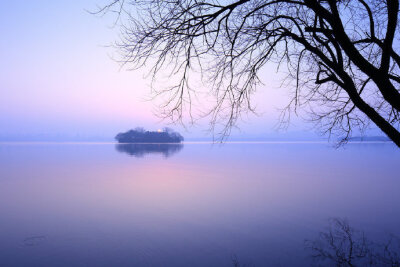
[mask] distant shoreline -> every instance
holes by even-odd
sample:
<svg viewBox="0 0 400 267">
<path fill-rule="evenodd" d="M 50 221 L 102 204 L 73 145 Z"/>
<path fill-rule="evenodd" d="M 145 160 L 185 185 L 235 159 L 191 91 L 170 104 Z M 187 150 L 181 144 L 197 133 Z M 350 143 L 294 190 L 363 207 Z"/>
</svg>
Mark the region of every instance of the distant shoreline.
<svg viewBox="0 0 400 267">
<path fill-rule="evenodd" d="M 325 141 L 271 141 L 262 141 L 264 140 L 256 141 L 226 141 L 222 142 L 218 141 L 192 141 L 188 140 L 180 143 L 120 143 L 113 141 L 107 142 L 109 141 L 0 141 L 0 145 L 15 144 L 15 145 L 44 144 L 59 144 L 72 145 L 76 144 L 87 145 L 114 145 L 119 144 L 123 145 L 136 144 L 147 145 L 162 144 L 166 145 L 189 144 L 334 144 L 333 142 Z M 393 141 L 369 141 L 348 141 L 347 144 L 380 144 L 393 143 Z"/>
</svg>

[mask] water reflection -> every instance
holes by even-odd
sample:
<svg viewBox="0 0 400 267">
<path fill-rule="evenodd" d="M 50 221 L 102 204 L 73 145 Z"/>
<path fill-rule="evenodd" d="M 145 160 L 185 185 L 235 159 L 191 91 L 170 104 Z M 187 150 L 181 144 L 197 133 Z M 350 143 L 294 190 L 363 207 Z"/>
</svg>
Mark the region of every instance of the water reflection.
<svg viewBox="0 0 400 267">
<path fill-rule="evenodd" d="M 311 256 L 318 265 L 316 266 L 341 266 L 345 267 L 360 266 L 400 266 L 400 239 L 392 234 L 382 242 L 373 241 L 367 238 L 363 231 L 358 230 L 351 227 L 346 219 L 335 218 L 331 219 L 330 226 L 328 230 L 320 233 L 318 239 L 312 241 L 306 240 L 306 248 L 311 250 Z"/>
<path fill-rule="evenodd" d="M 177 153 L 182 150 L 184 145 L 182 144 L 117 144 L 115 147 L 118 152 L 130 154 L 128 155 L 132 156 L 137 157 L 143 157 L 147 154 L 162 154 L 163 156 L 167 158 Z"/>
<path fill-rule="evenodd" d="M 329 226 L 327 230 L 320 232 L 318 238 L 305 241 L 305 249 L 308 251 L 307 256 L 311 258 L 311 261 L 304 264 L 299 264 L 296 266 L 325 266 L 348 267 L 400 267 L 400 238 L 392 234 L 388 234 L 387 237 L 381 237 L 379 241 L 375 240 L 369 239 L 364 232 L 352 227 L 349 223 L 347 219 L 337 218 L 333 218 L 329 220 Z M 262 265 L 256 265 L 251 262 L 241 260 L 236 254 L 232 256 L 232 267 L 254 267 Z"/>
<path fill-rule="evenodd" d="M 353 228 L 366 232 L 368 249 L 376 251 L 368 254 L 360 253 L 362 245 L 354 245 L 351 255 L 371 255 L 378 266 L 397 266 L 381 264 L 388 254 L 381 245 L 371 246 L 369 242 L 383 245 L 389 243 L 388 232 L 400 237 L 400 203 L 398 166 L 400 151 L 391 144 L 369 146 L 350 144 L 344 149 L 335 149 L 323 144 L 229 144 L 218 146 L 186 143 L 177 155 L 180 145 L 120 145 L 117 153 L 115 144 L 0 144 L 0 266 L 149 266 L 182 267 L 283 266 L 337 266 L 336 253 L 325 240 L 331 234 L 319 236 L 319 232 L 326 229 L 326 219 L 332 216 L 349 219 Z M 309 257 L 318 255 L 316 251 L 304 248 L 304 239 L 314 240 L 322 245 L 328 259 Z M 368 266 L 365 259 L 350 259 L 353 266 Z M 388 251 L 399 252 L 396 239 L 392 239 Z M 351 239 L 360 244 L 364 241 L 357 232 Z M 131 154 L 145 156 L 140 159 L 130 158 Z M 167 155 L 175 155 L 165 161 L 163 150 Z M 342 249 L 340 237 L 335 246 Z"/>
</svg>

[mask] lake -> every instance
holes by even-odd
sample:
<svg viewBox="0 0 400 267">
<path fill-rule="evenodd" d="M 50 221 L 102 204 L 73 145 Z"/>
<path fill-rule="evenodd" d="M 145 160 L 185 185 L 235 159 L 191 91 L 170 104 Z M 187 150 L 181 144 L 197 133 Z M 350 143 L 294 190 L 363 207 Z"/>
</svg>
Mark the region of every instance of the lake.
<svg viewBox="0 0 400 267">
<path fill-rule="evenodd" d="M 319 239 L 319 233 L 327 230 L 333 218 L 346 219 L 353 228 L 363 232 L 373 242 L 384 242 L 389 235 L 400 236 L 400 150 L 390 143 L 356 143 L 337 149 L 327 143 L 228 143 L 223 145 L 202 143 L 186 143 L 182 145 L 119 145 L 103 143 L 27 144 L 4 144 L 0 145 L 0 266 L 305 266 L 318 265 L 307 245 L 308 240 Z"/>
</svg>

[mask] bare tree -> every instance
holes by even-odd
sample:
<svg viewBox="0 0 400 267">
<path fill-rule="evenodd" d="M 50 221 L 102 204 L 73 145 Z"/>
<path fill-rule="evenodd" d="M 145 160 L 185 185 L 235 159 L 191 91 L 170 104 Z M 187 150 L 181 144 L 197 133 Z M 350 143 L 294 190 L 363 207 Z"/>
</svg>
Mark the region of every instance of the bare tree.
<svg viewBox="0 0 400 267">
<path fill-rule="evenodd" d="M 118 46 L 122 56 L 122 62 L 136 68 L 151 64 L 154 77 L 162 70 L 169 70 L 171 74 L 180 76 L 175 86 L 155 90 L 157 95 L 168 95 L 163 107 L 163 115 L 181 121 L 183 112 L 190 109 L 197 87 L 192 84 L 193 73 L 199 73 L 210 89 L 210 94 L 214 96 L 215 104 L 209 113 L 212 125 L 223 120 L 225 128 L 223 133 L 227 133 L 244 111 L 252 111 L 251 97 L 260 81 L 260 70 L 269 62 L 275 62 L 280 67 L 286 67 L 293 94 L 292 99 L 282 114 L 282 122 L 287 122 L 291 114 L 301 111 L 325 133 L 343 135 L 343 141 L 347 141 L 355 130 L 364 132 L 371 122 L 377 126 L 400 147 L 399 117 L 400 105 L 400 56 L 397 51 L 399 40 L 398 18 L 399 0 L 219 0 L 113 0 L 110 4 L 100 9 L 98 13 L 117 12 L 121 22 L 122 36 Z"/>
</svg>

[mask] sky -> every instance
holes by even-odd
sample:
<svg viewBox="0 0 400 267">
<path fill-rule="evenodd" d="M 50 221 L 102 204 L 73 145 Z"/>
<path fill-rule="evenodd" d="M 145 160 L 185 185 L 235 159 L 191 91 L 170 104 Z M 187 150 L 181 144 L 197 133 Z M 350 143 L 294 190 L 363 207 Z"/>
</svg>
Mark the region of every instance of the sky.
<svg viewBox="0 0 400 267">
<path fill-rule="evenodd" d="M 155 114 L 157 101 L 145 101 L 150 97 L 149 79 L 145 77 L 145 70 L 130 71 L 121 67 L 113 58 L 117 50 L 109 45 L 118 40 L 119 28 L 113 27 L 114 17 L 110 16 L 102 17 L 92 15 L 86 10 L 96 10 L 97 5 L 101 5 L 105 0 L 62 0 L 57 1 L 43 0 L 32 1 L 15 0 L 2 2 L 0 10 L 0 99 L 0 137 L 6 138 L 10 137 L 27 138 L 34 136 L 68 138 L 74 137 L 101 138 L 112 138 L 116 133 L 140 126 L 154 130 L 168 125 L 169 121 L 161 121 Z M 288 100 L 288 90 L 280 88 L 280 80 L 274 66 L 268 66 L 261 75 L 265 85 L 259 87 L 254 99 L 258 115 L 250 115 L 238 124 L 240 130 L 235 130 L 232 135 L 257 138 L 263 136 L 277 137 L 283 134 L 275 131 L 279 116 L 278 109 L 284 107 Z M 189 126 L 186 130 L 179 126 L 171 126 L 190 138 L 206 138 L 212 136 L 208 131 L 207 120 L 195 126 Z M 295 132 L 297 136 L 315 136 L 314 132 L 310 130 L 311 126 L 295 119 L 289 131 Z"/>
</svg>

